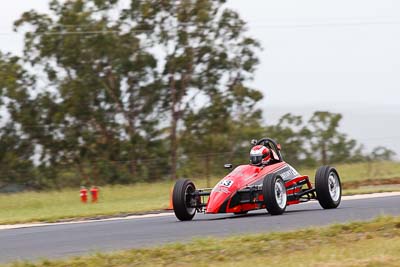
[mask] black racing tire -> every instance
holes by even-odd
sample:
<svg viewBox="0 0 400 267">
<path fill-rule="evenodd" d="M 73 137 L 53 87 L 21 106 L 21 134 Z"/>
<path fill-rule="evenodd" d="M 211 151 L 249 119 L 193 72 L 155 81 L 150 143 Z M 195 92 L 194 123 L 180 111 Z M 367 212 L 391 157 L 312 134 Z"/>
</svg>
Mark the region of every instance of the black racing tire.
<svg viewBox="0 0 400 267">
<path fill-rule="evenodd" d="M 181 221 L 187 221 L 192 220 L 196 212 L 196 208 L 189 207 L 190 199 L 187 194 L 195 192 L 195 185 L 190 180 L 186 179 L 179 179 L 175 184 L 173 191 L 172 200 L 174 212 L 177 218 Z"/>
<path fill-rule="evenodd" d="M 263 183 L 262 191 L 264 199 L 264 203 L 268 212 L 272 215 L 279 215 L 283 214 L 286 208 L 287 204 L 287 196 L 285 184 L 282 178 L 275 174 L 269 174 L 264 178 Z"/>
<path fill-rule="evenodd" d="M 335 168 L 328 166 L 322 166 L 316 171 L 315 180 L 315 187 L 318 200 L 321 206 L 325 209 L 330 209 L 337 208 L 341 201 L 342 192 L 342 188 L 339 175 Z"/>
</svg>

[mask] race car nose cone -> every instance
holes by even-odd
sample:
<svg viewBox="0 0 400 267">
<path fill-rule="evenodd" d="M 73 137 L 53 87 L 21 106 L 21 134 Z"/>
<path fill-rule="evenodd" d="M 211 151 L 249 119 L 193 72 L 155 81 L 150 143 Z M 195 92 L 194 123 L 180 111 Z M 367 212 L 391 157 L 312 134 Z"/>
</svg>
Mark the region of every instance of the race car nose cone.
<svg viewBox="0 0 400 267">
<path fill-rule="evenodd" d="M 218 187 L 212 191 L 210 195 L 206 210 L 206 213 L 221 213 L 226 212 L 226 208 L 227 208 L 225 204 L 229 198 L 230 194 L 230 192 L 226 190 L 224 190 L 224 187 Z"/>
</svg>

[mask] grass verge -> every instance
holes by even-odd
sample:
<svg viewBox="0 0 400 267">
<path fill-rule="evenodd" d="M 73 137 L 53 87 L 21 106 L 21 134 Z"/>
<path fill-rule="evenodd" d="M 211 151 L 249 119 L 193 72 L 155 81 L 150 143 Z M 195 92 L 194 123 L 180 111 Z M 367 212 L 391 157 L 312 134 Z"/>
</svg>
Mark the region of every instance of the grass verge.
<svg viewBox="0 0 400 267">
<path fill-rule="evenodd" d="M 400 258 L 400 217 L 381 217 L 370 222 L 357 222 L 346 224 L 334 225 L 329 227 L 308 229 L 297 231 L 278 233 L 243 235 L 221 239 L 211 238 L 199 239 L 183 244 L 179 243 L 145 249 L 137 249 L 110 254 L 98 254 L 91 256 L 78 257 L 74 259 L 53 261 L 47 260 L 37 263 L 14 263 L 7 266 L 18 267 L 42 267 L 46 266 L 63 267 L 68 267 L 137 266 L 245 266 L 249 264 L 255 266 L 399 266 Z"/>
<path fill-rule="evenodd" d="M 50 222 L 81 218 L 96 218 L 97 216 L 114 215 L 123 215 L 133 213 L 139 213 L 168 208 L 169 200 L 170 183 L 161 182 L 152 184 L 138 184 L 131 186 L 107 186 L 100 189 L 100 202 L 93 204 L 89 203 L 85 204 L 80 203 L 79 193 L 79 189 L 67 189 L 62 191 L 42 192 L 29 192 L 5 195 L 0 195 L 0 224 L 22 223 L 29 222 Z"/>
<path fill-rule="evenodd" d="M 343 192 L 344 195 L 348 195 L 367 194 L 374 193 L 393 192 L 400 192 L 400 184 L 393 184 L 391 185 L 381 185 L 367 186 L 363 186 L 356 188 L 348 189 L 344 189 Z"/>
<path fill-rule="evenodd" d="M 95 218 L 101 216 L 112 216 L 161 210 L 166 209 L 169 205 L 169 196 L 173 183 L 169 182 L 159 182 L 148 184 L 137 184 L 129 186 L 108 186 L 100 188 L 100 203 L 83 205 L 79 201 L 79 188 L 73 189 L 66 189 L 62 191 L 40 192 L 27 192 L 15 194 L 0 194 L 0 224 L 7 224 L 33 222 L 50 222 L 83 218 Z M 390 181 L 389 177 L 400 177 L 400 163 L 389 162 L 346 164 L 336 166 L 340 173 L 342 181 L 345 185 L 348 183 L 359 186 L 365 183 L 370 183 L 369 179 L 385 182 Z M 399 190 L 399 187 L 386 185 L 382 186 L 352 188 L 346 189 L 343 193 L 350 194 L 380 192 L 394 191 Z M 212 179 L 210 185 L 207 185 L 205 179 L 196 179 L 195 183 L 197 187 L 204 187 L 216 184 L 221 177 Z M 299 172 L 314 177 L 315 169 L 304 169 Z"/>
<path fill-rule="evenodd" d="M 332 165 L 338 169 L 342 182 L 346 183 L 368 180 L 379 180 L 396 177 L 400 177 L 400 162 L 366 162 L 362 163 L 342 164 Z M 301 174 L 310 175 L 310 177 L 314 177 L 316 169 L 312 168 L 305 168 L 299 170 Z"/>
</svg>

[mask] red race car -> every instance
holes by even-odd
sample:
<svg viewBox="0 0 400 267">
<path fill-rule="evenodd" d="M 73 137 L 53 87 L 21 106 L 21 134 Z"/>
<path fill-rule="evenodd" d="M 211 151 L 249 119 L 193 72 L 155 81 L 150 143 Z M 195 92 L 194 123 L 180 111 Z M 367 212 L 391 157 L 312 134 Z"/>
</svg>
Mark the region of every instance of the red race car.
<svg viewBox="0 0 400 267">
<path fill-rule="evenodd" d="M 283 160 L 280 150 L 280 145 L 270 138 L 264 138 L 260 140 L 252 140 L 253 147 L 250 152 L 250 164 L 238 166 L 218 183 L 214 188 L 196 189 L 194 183 L 187 179 L 179 179 L 174 186 L 172 198 L 174 213 L 179 220 L 184 221 L 192 220 L 196 212 L 203 212 L 207 214 L 225 213 L 244 214 L 252 210 L 265 209 L 272 215 L 279 215 L 283 213 L 287 206 L 301 203 L 316 199 L 324 209 L 337 208 L 341 201 L 341 184 L 339 175 L 335 168 L 328 166 L 322 166 L 317 170 L 315 178 L 315 187 L 313 187 L 308 176 L 301 175 L 291 166 Z M 232 164 L 225 164 L 225 168 L 232 169 Z"/>
</svg>

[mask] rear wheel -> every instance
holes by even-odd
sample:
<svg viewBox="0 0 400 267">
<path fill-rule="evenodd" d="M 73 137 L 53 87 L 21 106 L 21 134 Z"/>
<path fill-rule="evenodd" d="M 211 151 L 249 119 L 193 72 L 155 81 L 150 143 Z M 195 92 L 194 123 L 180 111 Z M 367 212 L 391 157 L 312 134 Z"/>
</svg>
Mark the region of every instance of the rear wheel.
<svg viewBox="0 0 400 267">
<path fill-rule="evenodd" d="M 272 215 L 281 215 L 285 211 L 287 203 L 287 196 L 285 184 L 282 178 L 274 174 L 270 174 L 272 175 L 268 175 L 264 178 L 262 192 L 263 192 L 264 202 L 266 206 L 267 211 Z"/>
<path fill-rule="evenodd" d="M 315 187 L 317 195 L 317 198 L 321 206 L 325 209 L 332 209 L 338 207 L 341 201 L 341 197 L 342 191 L 340 179 L 338 173 L 335 168 L 328 166 L 322 166 L 317 170 L 315 178 Z"/>
<path fill-rule="evenodd" d="M 176 216 L 179 220 L 184 221 L 192 220 L 197 210 L 192 206 L 196 204 L 192 194 L 195 192 L 195 186 L 190 180 L 186 179 L 179 179 L 175 184 L 173 191 L 172 199 L 174 212 Z"/>
</svg>

